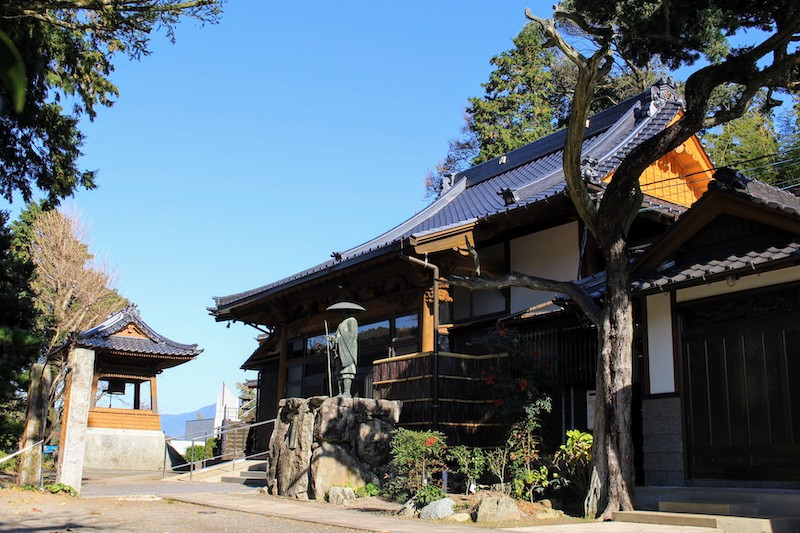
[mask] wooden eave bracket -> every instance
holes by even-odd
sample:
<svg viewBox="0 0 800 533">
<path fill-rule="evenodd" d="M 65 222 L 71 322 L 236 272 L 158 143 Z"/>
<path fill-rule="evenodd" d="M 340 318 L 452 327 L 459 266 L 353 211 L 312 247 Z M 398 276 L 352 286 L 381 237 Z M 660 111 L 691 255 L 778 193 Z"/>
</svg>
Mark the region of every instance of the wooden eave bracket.
<svg viewBox="0 0 800 533">
<path fill-rule="evenodd" d="M 422 235 L 411 235 L 409 241 L 415 252 L 422 255 L 430 253 L 448 250 L 462 251 L 467 254 L 466 242 L 468 241 L 473 248 L 475 244 L 473 232 L 476 222 L 471 222 L 466 224 L 437 231 Z"/>
</svg>

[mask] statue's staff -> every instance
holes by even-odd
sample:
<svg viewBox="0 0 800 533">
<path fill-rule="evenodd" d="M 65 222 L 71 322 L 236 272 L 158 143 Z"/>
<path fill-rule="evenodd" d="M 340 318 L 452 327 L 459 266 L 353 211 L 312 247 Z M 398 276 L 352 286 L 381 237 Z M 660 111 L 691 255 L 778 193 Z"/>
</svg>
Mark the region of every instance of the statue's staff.
<svg viewBox="0 0 800 533">
<path fill-rule="evenodd" d="M 327 365 L 326 365 L 328 381 L 328 386 L 329 396 L 333 397 L 332 390 L 331 366 L 330 347 L 330 338 L 327 320 L 324 320 L 325 331 L 326 347 Z"/>
</svg>

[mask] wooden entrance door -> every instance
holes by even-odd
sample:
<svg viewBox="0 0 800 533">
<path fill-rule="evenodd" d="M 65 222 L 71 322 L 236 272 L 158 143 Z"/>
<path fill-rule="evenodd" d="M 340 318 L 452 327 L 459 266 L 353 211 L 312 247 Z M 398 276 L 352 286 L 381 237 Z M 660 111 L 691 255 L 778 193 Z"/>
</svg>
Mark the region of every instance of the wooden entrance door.
<svg viewBox="0 0 800 533">
<path fill-rule="evenodd" d="M 690 477 L 728 479 L 780 481 L 800 481 L 800 320 L 797 288 L 791 288 L 781 292 L 741 294 L 733 298 L 717 298 L 682 307 L 683 394 L 685 410 L 687 457 Z"/>
</svg>

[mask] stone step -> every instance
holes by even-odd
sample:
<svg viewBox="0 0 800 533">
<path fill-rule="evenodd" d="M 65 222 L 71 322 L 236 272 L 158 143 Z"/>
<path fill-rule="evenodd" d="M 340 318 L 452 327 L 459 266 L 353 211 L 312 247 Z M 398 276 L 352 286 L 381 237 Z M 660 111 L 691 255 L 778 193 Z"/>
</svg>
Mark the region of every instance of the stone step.
<svg viewBox="0 0 800 533">
<path fill-rule="evenodd" d="M 800 517 L 782 517 L 761 518 L 666 512 L 650 511 L 627 511 L 623 512 L 616 512 L 612 515 L 615 521 L 622 522 L 661 525 L 704 527 L 727 533 L 800 533 Z"/>
<path fill-rule="evenodd" d="M 660 501 L 658 510 L 663 512 L 682 513 L 710 515 L 747 516 L 758 516 L 759 512 L 757 503 L 725 503 L 711 502 L 689 501 Z"/>
<path fill-rule="evenodd" d="M 266 472 L 269 465 L 267 461 L 259 461 L 259 462 L 251 464 L 247 467 L 247 470 L 253 472 Z"/>
<path fill-rule="evenodd" d="M 250 487 L 264 487 L 268 484 L 266 479 L 250 479 L 232 476 L 223 476 L 220 481 L 226 483 L 234 483 L 244 485 Z"/>
<path fill-rule="evenodd" d="M 267 479 L 267 471 L 243 471 L 239 472 L 239 476 L 243 478 L 250 479 Z"/>
</svg>

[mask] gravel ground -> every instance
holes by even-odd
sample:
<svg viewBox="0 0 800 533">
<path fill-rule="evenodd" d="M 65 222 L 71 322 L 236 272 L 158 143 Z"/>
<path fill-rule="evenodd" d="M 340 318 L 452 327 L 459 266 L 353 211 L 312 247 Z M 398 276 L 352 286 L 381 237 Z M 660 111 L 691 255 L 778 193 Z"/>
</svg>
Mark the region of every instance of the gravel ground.
<svg viewBox="0 0 800 533">
<path fill-rule="evenodd" d="M 149 497 L 127 498 L 77 498 L 61 494 L 53 494 L 8 488 L 0 490 L 0 531 L 31 532 L 95 531 L 168 532 L 244 532 L 329 533 L 354 530 L 221 509 L 216 509 Z"/>
</svg>

